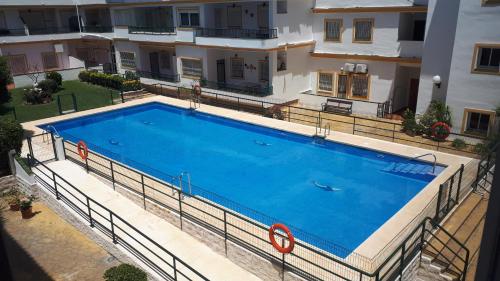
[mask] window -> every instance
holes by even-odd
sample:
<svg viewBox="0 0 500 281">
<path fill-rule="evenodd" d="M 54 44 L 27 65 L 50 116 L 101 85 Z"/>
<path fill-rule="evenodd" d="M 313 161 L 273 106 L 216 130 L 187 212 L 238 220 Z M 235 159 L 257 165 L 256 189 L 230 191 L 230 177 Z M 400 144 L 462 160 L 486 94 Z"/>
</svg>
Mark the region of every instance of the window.
<svg viewBox="0 0 500 281">
<path fill-rule="evenodd" d="M 278 0 L 277 3 L 277 14 L 287 14 L 287 1 L 285 0 Z"/>
<path fill-rule="evenodd" d="M 134 69 L 136 68 L 135 57 L 135 53 L 129 52 L 120 52 L 120 59 L 122 67 L 126 68 L 130 68 Z"/>
<path fill-rule="evenodd" d="M 261 60 L 263 61 L 259 61 L 258 65 L 259 69 L 259 80 L 263 82 L 269 82 L 269 64 L 268 60 Z"/>
<path fill-rule="evenodd" d="M 338 19 L 329 19 L 325 20 L 325 41 L 340 42 L 341 42 L 342 26 L 342 20 Z"/>
<path fill-rule="evenodd" d="M 364 43 L 370 43 L 372 42 L 373 32 L 373 19 L 355 19 L 353 25 L 354 27 L 353 42 Z"/>
<path fill-rule="evenodd" d="M 234 57 L 236 58 L 231 58 L 231 77 L 235 79 L 244 79 L 244 60 L 241 58 L 240 58 Z"/>
<path fill-rule="evenodd" d="M 465 109 L 464 118 L 465 123 L 464 126 L 464 133 L 483 136 L 487 136 L 489 131 L 490 127 L 493 123 L 494 112 L 477 110 Z"/>
<path fill-rule="evenodd" d="M 7 56 L 10 69 L 12 75 L 15 75 L 24 74 L 28 72 L 26 56 L 23 54 L 21 55 L 17 55 Z"/>
<path fill-rule="evenodd" d="M 183 27 L 198 27 L 200 24 L 199 11 L 196 9 L 180 9 L 179 12 L 179 18 L 180 26 Z"/>
<path fill-rule="evenodd" d="M 198 79 L 202 77 L 202 61 L 199 59 L 189 59 L 183 58 L 182 60 L 181 58 L 183 75 L 186 76 L 194 78 L 198 78 Z"/>
<path fill-rule="evenodd" d="M 161 68 L 166 69 L 170 69 L 171 67 L 171 57 L 169 52 L 161 52 L 160 55 L 160 64 Z"/>
<path fill-rule="evenodd" d="M 500 45 L 495 46 L 493 45 L 476 45 L 475 50 L 475 66 L 473 71 L 479 72 L 483 72 L 495 74 L 500 74 Z"/>
<path fill-rule="evenodd" d="M 347 98 L 348 93 L 348 89 L 349 77 L 348 75 L 340 74 L 339 73 L 337 80 L 337 97 L 342 98 Z"/>
<path fill-rule="evenodd" d="M 277 71 L 285 71 L 287 68 L 287 52 L 285 51 L 278 51 L 277 54 Z"/>
<path fill-rule="evenodd" d="M 322 73 L 320 72 L 318 76 L 318 89 L 321 91 L 332 92 L 333 90 L 333 74 L 331 73 Z"/>
<path fill-rule="evenodd" d="M 237 6 L 233 7 L 229 6 L 228 8 L 227 6 L 227 23 L 228 27 L 233 28 L 241 28 L 242 26 L 242 10 L 240 6 Z"/>
<path fill-rule="evenodd" d="M 355 74 L 352 76 L 351 87 L 351 96 L 354 98 L 366 99 L 368 98 L 369 88 L 369 76 L 367 75 L 363 75 Z"/>
<path fill-rule="evenodd" d="M 0 11 L 0 30 L 5 29 L 7 29 L 6 21 L 4 12 L 2 11 Z"/>
<path fill-rule="evenodd" d="M 46 52 L 41 54 L 42 58 L 42 61 L 44 69 L 45 70 L 57 69 L 59 67 L 58 62 L 57 54 L 54 52 Z"/>
</svg>

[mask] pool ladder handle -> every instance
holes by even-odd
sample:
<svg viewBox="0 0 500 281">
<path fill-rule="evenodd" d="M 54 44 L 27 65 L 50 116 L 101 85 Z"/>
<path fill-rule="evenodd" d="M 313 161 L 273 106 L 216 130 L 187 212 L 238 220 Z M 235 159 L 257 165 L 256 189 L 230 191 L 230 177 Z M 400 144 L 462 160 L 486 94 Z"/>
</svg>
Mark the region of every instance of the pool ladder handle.
<svg viewBox="0 0 500 281">
<path fill-rule="evenodd" d="M 189 108 L 195 110 L 201 106 L 200 98 L 193 94 L 192 94 L 189 99 L 189 104 L 190 102 Z"/>
<path fill-rule="evenodd" d="M 190 196 L 192 193 L 191 180 L 190 173 L 186 172 L 182 172 L 179 176 L 179 186 L 181 193 L 183 189 L 182 184 L 182 180 L 183 176 L 187 176 L 188 180 L 188 188 Z"/>
<path fill-rule="evenodd" d="M 331 131 L 331 127 L 329 123 L 328 123 L 322 128 L 320 124 L 317 124 L 316 128 L 316 132 L 315 136 L 319 137 L 326 138 L 326 136 L 330 135 Z M 323 135 L 320 134 L 324 133 L 323 134 Z"/>
<path fill-rule="evenodd" d="M 437 161 L 437 158 L 435 154 L 433 153 L 427 153 L 425 154 L 424 154 L 410 158 L 409 158 L 407 162 L 408 162 L 427 156 L 433 156 L 434 160 L 433 164 L 433 168 L 432 172 L 434 175 Z"/>
<path fill-rule="evenodd" d="M 45 129 L 43 129 L 42 141 L 44 142 L 48 142 L 52 139 L 49 136 L 51 132 L 52 131 L 46 130 L 48 129 L 52 129 L 55 136 L 60 137 L 60 135 L 55 127 L 51 125 L 47 125 Z"/>
</svg>

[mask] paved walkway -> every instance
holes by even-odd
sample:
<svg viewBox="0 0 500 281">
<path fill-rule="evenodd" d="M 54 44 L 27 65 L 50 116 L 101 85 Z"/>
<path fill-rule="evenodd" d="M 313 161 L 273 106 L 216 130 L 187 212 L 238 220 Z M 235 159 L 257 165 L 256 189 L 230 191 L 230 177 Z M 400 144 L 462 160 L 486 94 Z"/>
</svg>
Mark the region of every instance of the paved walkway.
<svg viewBox="0 0 500 281">
<path fill-rule="evenodd" d="M 34 204 L 33 210 L 37 213 L 32 219 L 22 220 L 20 212 L 4 211 L 4 229 L 0 234 L 5 244 L 14 281 L 34 281 L 67 280 L 90 281 L 101 280 L 105 270 L 121 263 L 91 240 L 57 215 L 43 203 L 38 202 Z"/>
<path fill-rule="evenodd" d="M 247 280 L 260 280 L 260 279 L 236 265 L 226 258 L 211 250 L 210 248 L 186 233 L 162 219 L 150 213 L 139 207 L 123 196 L 113 190 L 95 177 L 86 173 L 77 165 L 69 161 L 58 161 L 47 164 L 53 170 L 87 195 L 113 211 L 169 251 L 198 271 L 210 280 L 236 280 L 240 281 Z M 139 239 L 143 243 L 148 242 L 137 236 L 133 238 Z M 49 178 L 45 180 L 51 182 Z M 136 242 L 129 241 L 131 244 Z M 40 177 L 45 178 L 42 174 Z"/>
</svg>

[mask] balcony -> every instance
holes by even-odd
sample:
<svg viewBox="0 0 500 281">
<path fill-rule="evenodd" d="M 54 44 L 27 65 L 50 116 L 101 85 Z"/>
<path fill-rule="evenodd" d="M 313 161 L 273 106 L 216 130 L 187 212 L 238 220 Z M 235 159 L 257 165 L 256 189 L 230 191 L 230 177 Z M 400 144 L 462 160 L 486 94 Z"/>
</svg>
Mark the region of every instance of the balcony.
<svg viewBox="0 0 500 281">
<path fill-rule="evenodd" d="M 150 71 L 137 70 L 136 73 L 139 77 L 146 78 L 154 79 L 163 81 L 176 83 L 180 81 L 180 75 L 178 74 L 170 74 L 158 73 L 148 72 Z"/>
<path fill-rule="evenodd" d="M 229 28 L 225 29 L 207 28 L 198 28 L 195 32 L 195 37 L 205 37 L 228 38 L 253 39 L 273 39 L 277 38 L 277 29 L 251 29 Z"/>
<path fill-rule="evenodd" d="M 141 26 L 129 26 L 128 28 L 129 34 L 136 34 L 157 35 L 175 35 L 176 33 L 176 28 L 174 27 L 161 27 Z"/>
<path fill-rule="evenodd" d="M 0 37 L 7 36 L 23 36 L 27 35 L 26 29 L 24 28 L 20 28 L 16 29 L 0 29 Z"/>
<path fill-rule="evenodd" d="M 111 26 L 82 26 L 82 32 L 91 33 L 112 33 L 113 31 L 113 27 Z"/>
<path fill-rule="evenodd" d="M 253 83 L 248 82 L 240 85 L 233 84 L 221 82 L 210 81 L 203 79 L 199 82 L 203 88 L 206 88 L 216 90 L 226 91 L 235 93 L 239 93 L 254 96 L 261 97 L 268 96 L 273 94 L 273 86 L 262 86 L 261 84 Z"/>
</svg>

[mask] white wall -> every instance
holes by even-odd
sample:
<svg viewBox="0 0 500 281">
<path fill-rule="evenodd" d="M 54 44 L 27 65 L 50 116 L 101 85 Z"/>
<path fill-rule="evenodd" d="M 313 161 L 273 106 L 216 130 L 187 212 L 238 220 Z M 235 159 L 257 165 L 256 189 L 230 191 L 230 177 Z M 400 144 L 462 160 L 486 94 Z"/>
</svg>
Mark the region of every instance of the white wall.
<svg viewBox="0 0 500 281">
<path fill-rule="evenodd" d="M 421 77 L 419 89 L 419 96 L 417 106 L 417 113 L 421 114 L 425 112 L 431 100 L 435 99 L 444 101 L 448 87 L 448 81 L 455 37 L 456 25 L 460 0 L 429 0 L 429 8 L 427 17 L 426 30 L 423 51 Z M 432 81 L 432 76 L 438 75 L 442 78 L 442 83 L 440 88 L 435 87 Z"/>
<path fill-rule="evenodd" d="M 139 45 L 136 43 L 128 41 L 115 41 L 114 43 L 116 55 L 116 60 L 117 68 L 120 73 L 125 73 L 125 71 L 129 69 L 127 69 L 122 67 L 120 59 L 120 52 L 131 52 L 135 53 L 135 58 L 136 68 L 140 68 L 143 63 L 141 59 Z"/>
<path fill-rule="evenodd" d="M 19 55 L 24 54 L 26 57 L 27 66 L 30 71 L 34 71 L 36 67 L 39 71 L 43 71 L 43 65 L 41 53 L 46 52 L 54 52 L 54 43 L 34 43 L 30 44 L 18 44 L 0 45 L 1 52 L 3 56 L 15 55 Z M 70 65 L 68 54 L 68 47 L 67 43 L 63 43 L 65 52 L 58 54 L 59 67 L 63 69 L 74 67 Z"/>
<path fill-rule="evenodd" d="M 399 26 L 399 13 L 344 13 L 342 14 L 314 14 L 314 25 L 313 29 L 314 35 L 314 40 L 316 40 L 316 48 L 315 52 L 322 53 L 357 54 L 368 55 L 390 56 L 392 57 L 399 56 L 399 44 L 398 40 Z M 373 41 L 371 44 L 353 42 L 353 20 L 357 18 L 374 18 Z M 343 19 L 343 24 L 342 43 L 324 41 L 324 19 Z"/>
<path fill-rule="evenodd" d="M 208 58 L 207 51 L 209 49 L 203 48 L 194 47 L 186 46 L 176 46 L 176 63 L 178 71 L 178 74 L 180 74 L 182 83 L 187 85 L 191 85 L 192 81 L 191 79 L 183 77 L 182 68 L 182 64 L 181 59 L 184 58 L 202 59 L 203 75 L 206 78 L 209 74 L 208 63 L 207 56 Z"/>
<path fill-rule="evenodd" d="M 312 23 L 313 15 L 311 10 L 314 4 L 312 0 L 288 0 L 287 14 L 277 14 L 276 0 L 271 3 L 272 15 L 272 23 L 269 23 L 271 27 L 277 28 L 278 32 L 278 44 L 281 45 L 293 43 L 304 42 L 313 40 L 312 29 Z"/>
<path fill-rule="evenodd" d="M 271 60 L 270 61 L 273 91 L 273 98 L 281 100 L 292 100 L 298 98 L 300 98 L 299 93 L 311 90 L 311 80 L 310 65 L 311 67 L 310 47 L 303 47 L 299 48 L 289 48 L 287 51 L 287 70 L 277 72 L 277 52 L 275 51 L 271 52 L 270 56 Z"/>
<path fill-rule="evenodd" d="M 500 76 L 496 75 L 476 74 L 471 73 L 471 66 L 473 61 L 474 47 L 475 43 L 487 43 L 500 44 L 500 6 L 490 6 L 482 7 L 479 1 L 462 0 L 460 4 L 456 36 L 454 47 L 449 81 L 449 85 L 446 98 L 446 103 L 452 108 L 454 131 L 458 132 L 461 130 L 464 107 L 487 110 L 493 110 L 500 105 Z"/>
</svg>

